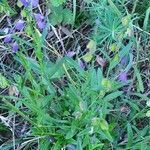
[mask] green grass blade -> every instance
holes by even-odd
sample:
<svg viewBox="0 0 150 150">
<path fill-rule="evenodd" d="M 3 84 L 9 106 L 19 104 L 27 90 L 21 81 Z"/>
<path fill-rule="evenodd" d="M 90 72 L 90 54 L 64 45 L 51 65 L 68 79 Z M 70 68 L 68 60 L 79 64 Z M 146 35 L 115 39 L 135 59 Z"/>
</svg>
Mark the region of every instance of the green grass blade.
<svg viewBox="0 0 150 150">
<path fill-rule="evenodd" d="M 128 139 L 127 148 L 131 146 L 132 146 L 133 140 L 133 133 L 131 125 L 128 123 L 127 125 L 127 129 Z"/>
<path fill-rule="evenodd" d="M 103 101 L 110 101 L 115 99 L 123 94 L 123 92 L 121 91 L 117 91 L 115 92 L 110 94 L 103 98 Z"/>
<path fill-rule="evenodd" d="M 137 67 L 135 67 L 134 70 L 135 70 L 135 74 L 137 78 L 138 82 L 138 87 L 141 92 L 144 92 L 144 87 L 143 83 L 140 72 L 139 71 Z"/>
<path fill-rule="evenodd" d="M 146 30 L 147 30 L 148 25 L 150 25 L 150 7 L 149 7 L 146 12 L 146 16 L 145 16 L 143 29 Z"/>
</svg>

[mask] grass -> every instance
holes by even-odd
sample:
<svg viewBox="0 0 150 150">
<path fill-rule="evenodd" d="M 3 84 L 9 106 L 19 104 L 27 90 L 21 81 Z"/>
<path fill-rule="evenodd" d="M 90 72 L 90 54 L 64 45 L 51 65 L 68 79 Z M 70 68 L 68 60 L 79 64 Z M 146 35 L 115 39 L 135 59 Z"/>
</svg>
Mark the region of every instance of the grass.
<svg viewBox="0 0 150 150">
<path fill-rule="evenodd" d="M 40 1 L 38 6 L 34 7 L 25 7 L 20 3 L 1 0 L 0 5 L 0 88 L 0 149 L 5 150 L 37 149 L 42 150 L 103 150 L 114 149 L 118 150 L 122 149 L 129 150 L 149 150 L 150 144 L 149 124 L 150 110 L 149 65 L 150 15 L 149 11 L 150 5 L 149 1 L 144 0 L 141 6 L 141 1 L 109 0 L 88 0 L 80 1 L 50 0 Z M 41 29 L 33 13 L 41 13 L 44 17 L 40 23 L 45 23 L 45 27 Z M 19 31 L 14 29 L 18 19 L 24 20 L 24 29 Z M 13 52 L 12 44 L 16 41 L 19 47 L 18 52 Z M 8 43 L 4 42 L 4 38 L 9 34 L 12 36 L 12 42 Z M 11 32 L 6 28 L 13 29 Z"/>
</svg>

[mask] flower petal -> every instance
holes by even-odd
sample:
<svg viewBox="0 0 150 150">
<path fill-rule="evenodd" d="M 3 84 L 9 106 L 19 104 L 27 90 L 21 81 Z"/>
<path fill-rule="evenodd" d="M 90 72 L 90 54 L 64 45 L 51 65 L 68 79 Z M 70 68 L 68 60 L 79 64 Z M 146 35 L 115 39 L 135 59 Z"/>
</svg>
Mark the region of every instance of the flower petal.
<svg viewBox="0 0 150 150">
<path fill-rule="evenodd" d="M 81 68 L 84 69 L 85 69 L 85 65 L 82 60 L 78 59 L 78 63 Z"/>
<path fill-rule="evenodd" d="M 43 15 L 39 13 L 35 13 L 34 16 L 37 22 L 40 21 L 41 21 L 45 18 L 44 17 Z"/>
<path fill-rule="evenodd" d="M 38 7 L 39 3 L 39 0 L 31 0 L 31 3 L 33 7 Z"/>
<path fill-rule="evenodd" d="M 18 20 L 20 21 L 16 22 L 15 27 L 16 30 L 22 30 L 23 29 L 25 25 L 24 26 L 24 21 L 22 20 Z"/>
<path fill-rule="evenodd" d="M 69 53 L 68 51 L 66 55 L 69 57 L 73 57 L 76 53 L 73 51 L 69 51 Z"/>
<path fill-rule="evenodd" d="M 40 30 L 44 29 L 46 25 L 44 21 L 39 21 L 37 24 L 39 29 L 42 29 Z"/>
<path fill-rule="evenodd" d="M 29 1 L 27 0 L 20 0 L 21 2 L 24 6 L 24 7 L 28 7 L 29 5 Z"/>
<path fill-rule="evenodd" d="M 11 36 L 9 35 L 7 35 L 4 39 L 5 44 L 6 43 L 10 43 L 12 40 Z"/>
<path fill-rule="evenodd" d="M 121 60 L 121 64 L 124 65 L 126 65 L 128 60 L 127 56 L 124 56 Z"/>
<path fill-rule="evenodd" d="M 121 74 L 120 72 L 119 79 L 120 81 L 125 82 L 127 81 L 127 73 L 126 72 L 122 72 Z"/>
<path fill-rule="evenodd" d="M 12 47 L 12 51 L 15 53 L 18 51 L 19 47 L 16 41 L 15 43 L 13 43 Z"/>
</svg>

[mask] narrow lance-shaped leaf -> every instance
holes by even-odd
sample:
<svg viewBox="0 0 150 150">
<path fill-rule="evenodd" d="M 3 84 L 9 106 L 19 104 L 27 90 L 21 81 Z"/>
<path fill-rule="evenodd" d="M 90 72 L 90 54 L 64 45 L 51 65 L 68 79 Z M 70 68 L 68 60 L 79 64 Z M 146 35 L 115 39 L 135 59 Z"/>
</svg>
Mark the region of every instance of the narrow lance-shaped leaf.
<svg viewBox="0 0 150 150">
<path fill-rule="evenodd" d="M 109 101 L 115 99 L 123 94 L 123 92 L 121 91 L 117 91 L 115 92 L 110 94 L 103 98 L 103 101 Z"/>
<path fill-rule="evenodd" d="M 128 123 L 127 126 L 128 140 L 128 142 L 127 147 L 131 147 L 133 142 L 133 133 L 131 125 Z"/>
<path fill-rule="evenodd" d="M 137 77 L 139 90 L 142 92 L 144 91 L 143 81 L 142 80 L 141 75 L 137 67 L 134 68 L 136 77 Z"/>
</svg>

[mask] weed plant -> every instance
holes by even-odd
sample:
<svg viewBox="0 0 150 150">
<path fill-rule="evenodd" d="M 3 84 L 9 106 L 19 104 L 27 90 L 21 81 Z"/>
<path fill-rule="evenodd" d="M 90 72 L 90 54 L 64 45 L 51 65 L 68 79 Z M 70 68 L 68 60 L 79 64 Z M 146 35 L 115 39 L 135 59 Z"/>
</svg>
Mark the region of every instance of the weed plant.
<svg viewBox="0 0 150 150">
<path fill-rule="evenodd" d="M 127 150 L 150 150 L 150 87 L 149 47 L 150 33 L 150 2 L 147 0 L 142 1 L 136 0 L 89 0 L 79 1 L 75 0 L 71 1 L 63 0 L 28 0 L 9 1 L 1 0 L 0 4 L 0 93 L 0 150 L 7 150 L 37 149 L 42 150 Z"/>
</svg>

